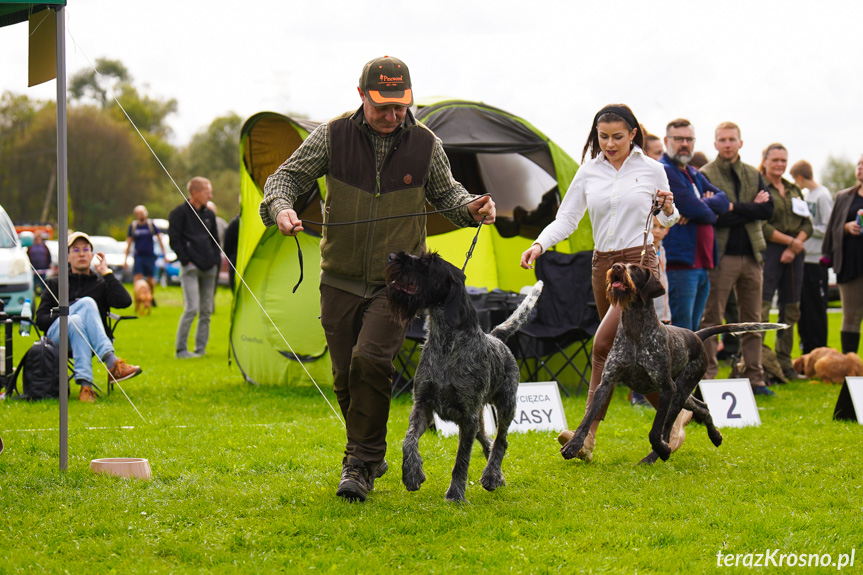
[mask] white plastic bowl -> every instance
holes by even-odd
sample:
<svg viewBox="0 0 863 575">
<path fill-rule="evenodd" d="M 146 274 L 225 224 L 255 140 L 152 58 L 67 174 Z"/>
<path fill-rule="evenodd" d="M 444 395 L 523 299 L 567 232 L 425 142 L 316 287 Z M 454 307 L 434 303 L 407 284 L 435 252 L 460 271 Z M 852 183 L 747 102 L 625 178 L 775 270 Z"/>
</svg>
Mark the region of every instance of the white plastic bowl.
<svg viewBox="0 0 863 575">
<path fill-rule="evenodd" d="M 104 458 L 91 460 L 90 469 L 95 473 L 102 473 L 124 477 L 133 477 L 147 480 L 151 478 L 151 469 L 147 459 L 137 458 Z"/>
</svg>

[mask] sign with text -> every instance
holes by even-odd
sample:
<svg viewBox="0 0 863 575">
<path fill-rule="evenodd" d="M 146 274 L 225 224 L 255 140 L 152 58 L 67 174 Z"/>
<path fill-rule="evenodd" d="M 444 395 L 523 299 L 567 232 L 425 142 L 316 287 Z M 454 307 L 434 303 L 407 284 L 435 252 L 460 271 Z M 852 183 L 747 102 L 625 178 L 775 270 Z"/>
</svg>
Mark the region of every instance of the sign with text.
<svg viewBox="0 0 863 575">
<path fill-rule="evenodd" d="M 434 413 L 434 423 L 439 435 L 445 437 L 453 435 L 458 435 L 459 429 L 458 425 L 453 422 L 441 419 L 437 413 Z M 490 405 L 486 405 L 483 411 L 483 416 L 486 433 L 490 436 L 495 436 L 496 422 L 493 409 Z"/>
<path fill-rule="evenodd" d="M 854 377 L 848 376 L 842 386 L 833 417 L 838 420 L 856 420 L 858 423 L 863 424 L 863 377 Z"/>
<path fill-rule="evenodd" d="M 549 382 L 531 382 L 519 383 L 516 411 L 513 421 L 510 426 L 509 432 L 542 431 L 562 431 L 567 429 L 566 419 L 561 399 L 559 388 L 555 381 Z"/>
<path fill-rule="evenodd" d="M 760 426 L 761 420 L 749 380 L 745 378 L 739 379 L 724 379 L 702 380 L 699 385 L 703 398 L 709 409 L 714 423 L 718 428 L 731 427 Z"/>
<path fill-rule="evenodd" d="M 530 431 L 562 431 L 568 428 L 557 382 L 526 382 L 519 385 L 517 395 L 517 403 L 515 416 L 509 428 L 509 433 Z M 457 435 L 458 427 L 455 423 L 443 420 L 435 412 L 434 417 L 435 426 L 441 436 Z M 487 404 L 483 412 L 486 432 L 491 436 L 495 436 L 496 424 L 496 419 L 493 408 Z"/>
</svg>

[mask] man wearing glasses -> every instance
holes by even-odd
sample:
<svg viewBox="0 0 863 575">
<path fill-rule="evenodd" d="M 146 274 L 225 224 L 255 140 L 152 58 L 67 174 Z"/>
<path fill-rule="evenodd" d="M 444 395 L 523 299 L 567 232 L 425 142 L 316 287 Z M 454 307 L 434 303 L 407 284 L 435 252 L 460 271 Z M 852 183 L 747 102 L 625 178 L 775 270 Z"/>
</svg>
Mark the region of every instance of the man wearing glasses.
<svg viewBox="0 0 863 575">
<path fill-rule="evenodd" d="M 80 387 L 79 400 L 85 402 L 95 402 L 93 386 L 92 353 L 96 354 L 107 368 L 113 381 L 122 381 L 140 374 L 143 370 L 138 366 L 130 365 L 115 355 L 113 343 L 108 335 L 107 316 L 111 308 L 127 308 L 132 302 L 130 295 L 108 266 L 104 253 L 94 254 L 92 243 L 88 235 L 82 232 L 73 232 L 68 239 L 69 281 L 69 306 L 68 326 L 69 342 L 74 364 L 74 379 Z M 56 297 L 59 280 L 55 277 L 48 280 L 36 313 L 35 323 L 55 345 L 59 345 L 59 319 L 50 311 L 59 305 Z M 90 268 L 95 254 L 98 258 L 95 267 Z"/>
<path fill-rule="evenodd" d="M 712 184 L 696 169 L 688 165 L 692 157 L 695 142 L 694 129 L 688 120 L 680 118 L 672 121 L 667 125 L 665 140 L 666 152 L 660 160 L 665 168 L 675 203 L 681 214 L 679 222 L 669 230 L 663 242 L 666 254 L 669 301 L 672 325 L 697 331 L 709 292 L 708 270 L 712 269 L 717 261 L 717 250 L 713 225 L 718 216 L 728 211 L 729 201 L 724 192 Z"/>
</svg>

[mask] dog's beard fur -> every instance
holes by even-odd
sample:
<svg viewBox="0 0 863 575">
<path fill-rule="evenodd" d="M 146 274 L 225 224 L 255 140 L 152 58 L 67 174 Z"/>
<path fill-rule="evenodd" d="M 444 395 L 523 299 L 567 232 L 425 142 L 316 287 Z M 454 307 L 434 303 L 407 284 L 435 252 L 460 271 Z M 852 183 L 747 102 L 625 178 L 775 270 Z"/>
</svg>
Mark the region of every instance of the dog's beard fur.
<svg viewBox="0 0 863 575">
<path fill-rule="evenodd" d="M 417 267 L 410 259 L 410 254 L 398 253 L 390 256 L 385 272 L 387 297 L 390 312 L 391 316 L 403 324 L 410 322 L 417 314 L 421 308 L 420 301 L 418 297 L 419 286 L 417 274 L 409 269 Z"/>
<path fill-rule="evenodd" d="M 403 324 L 410 322 L 421 310 L 437 306 L 444 307 L 447 322 L 453 327 L 475 320 L 476 313 L 468 298 L 464 297 L 464 275 L 458 268 L 447 262 L 436 253 L 428 252 L 416 256 L 403 252 L 388 255 L 388 263 L 386 270 L 387 299 L 392 317 Z"/>
<path fill-rule="evenodd" d="M 636 287 L 627 269 L 624 267 L 619 268 L 615 266 L 607 271 L 607 279 L 606 296 L 609 302 L 613 305 L 617 305 L 624 309 L 629 309 L 637 296 L 637 292 Z"/>
</svg>

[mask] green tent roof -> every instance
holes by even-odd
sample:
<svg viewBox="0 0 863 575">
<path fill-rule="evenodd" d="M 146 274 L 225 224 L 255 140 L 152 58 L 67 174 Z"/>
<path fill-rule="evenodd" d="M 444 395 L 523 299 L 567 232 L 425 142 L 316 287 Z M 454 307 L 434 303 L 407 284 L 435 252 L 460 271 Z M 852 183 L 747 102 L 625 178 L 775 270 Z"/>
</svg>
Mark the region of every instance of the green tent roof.
<svg viewBox="0 0 863 575">
<path fill-rule="evenodd" d="M 37 3 L 18 0 L 9 0 L 0 2 L 0 27 L 11 25 L 27 21 L 31 13 L 35 13 L 50 7 L 61 6 L 66 6 L 66 0 L 44 0 Z"/>
</svg>

